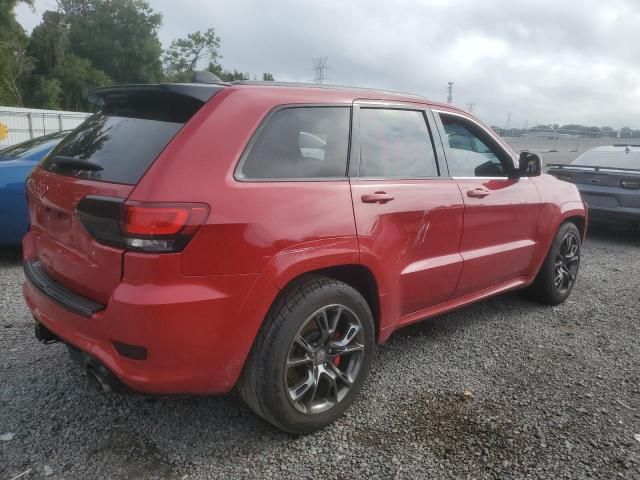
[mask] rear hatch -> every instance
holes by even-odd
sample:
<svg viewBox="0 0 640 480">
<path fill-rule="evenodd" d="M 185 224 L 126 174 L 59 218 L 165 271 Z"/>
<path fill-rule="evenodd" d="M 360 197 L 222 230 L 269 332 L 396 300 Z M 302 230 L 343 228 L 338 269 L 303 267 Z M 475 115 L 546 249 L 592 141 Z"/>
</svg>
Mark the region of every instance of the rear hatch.
<svg viewBox="0 0 640 480">
<path fill-rule="evenodd" d="M 190 118 L 200 109 L 204 102 L 223 87 L 212 85 L 167 85 L 113 87 L 96 91 L 91 98 L 101 105 L 101 110 L 87 120 L 62 141 L 30 176 L 27 183 L 33 252 L 49 276 L 74 292 L 101 303 L 106 303 L 122 276 L 123 255 L 128 246 L 111 238 L 118 234 L 120 207 L 160 153 Z"/>
</svg>

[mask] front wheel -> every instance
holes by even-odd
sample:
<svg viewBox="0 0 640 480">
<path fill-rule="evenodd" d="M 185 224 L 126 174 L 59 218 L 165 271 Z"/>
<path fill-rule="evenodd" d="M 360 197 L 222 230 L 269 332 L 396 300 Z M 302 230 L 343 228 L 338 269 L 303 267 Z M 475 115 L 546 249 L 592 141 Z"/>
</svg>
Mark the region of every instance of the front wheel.
<svg viewBox="0 0 640 480">
<path fill-rule="evenodd" d="M 566 300 L 574 287 L 579 268 L 581 251 L 581 238 L 579 230 L 574 223 L 564 223 L 559 229 L 555 237 L 545 260 L 534 282 L 529 288 L 530 295 L 538 301 L 551 305 L 558 305 Z"/>
<path fill-rule="evenodd" d="M 357 396 L 369 372 L 375 344 L 375 335 L 371 310 L 362 295 L 349 285 L 330 278 L 312 275 L 301 279 L 287 289 L 272 307 L 256 340 L 238 385 L 239 392 L 249 407 L 269 422 L 286 431 L 298 434 L 310 433 L 326 426 L 342 415 Z"/>
</svg>

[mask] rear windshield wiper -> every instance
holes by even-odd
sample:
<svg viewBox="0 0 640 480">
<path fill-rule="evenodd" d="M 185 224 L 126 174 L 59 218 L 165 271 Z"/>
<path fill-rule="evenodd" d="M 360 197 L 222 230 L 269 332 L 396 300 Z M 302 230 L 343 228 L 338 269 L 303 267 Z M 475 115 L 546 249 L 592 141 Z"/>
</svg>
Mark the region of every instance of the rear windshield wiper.
<svg viewBox="0 0 640 480">
<path fill-rule="evenodd" d="M 49 162 L 58 166 L 58 167 L 65 168 L 81 170 L 85 170 L 98 171 L 103 170 L 103 167 L 97 164 L 84 160 L 77 159 L 72 157 L 58 155 L 51 158 Z"/>
</svg>

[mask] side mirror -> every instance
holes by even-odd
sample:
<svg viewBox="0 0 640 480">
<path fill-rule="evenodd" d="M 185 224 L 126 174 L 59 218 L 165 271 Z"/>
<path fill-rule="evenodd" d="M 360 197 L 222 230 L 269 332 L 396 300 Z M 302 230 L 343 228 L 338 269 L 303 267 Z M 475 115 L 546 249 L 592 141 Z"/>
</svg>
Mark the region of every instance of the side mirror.
<svg viewBox="0 0 640 480">
<path fill-rule="evenodd" d="M 521 151 L 519 159 L 518 176 L 523 177 L 532 177 L 541 175 L 542 171 L 542 163 L 541 159 L 539 155 L 531 152 L 525 151 Z"/>
</svg>

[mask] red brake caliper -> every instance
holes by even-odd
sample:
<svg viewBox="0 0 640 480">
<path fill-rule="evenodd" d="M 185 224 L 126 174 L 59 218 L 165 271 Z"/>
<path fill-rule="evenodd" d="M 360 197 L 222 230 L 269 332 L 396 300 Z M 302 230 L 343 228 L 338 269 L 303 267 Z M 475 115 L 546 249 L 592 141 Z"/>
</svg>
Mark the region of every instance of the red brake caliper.
<svg viewBox="0 0 640 480">
<path fill-rule="evenodd" d="M 341 358 L 340 356 L 336 356 L 333 360 L 333 365 L 336 367 L 340 366 Z M 336 331 L 334 335 L 333 339 L 336 340 L 339 338 L 340 338 L 340 332 L 338 331 Z"/>
</svg>

